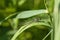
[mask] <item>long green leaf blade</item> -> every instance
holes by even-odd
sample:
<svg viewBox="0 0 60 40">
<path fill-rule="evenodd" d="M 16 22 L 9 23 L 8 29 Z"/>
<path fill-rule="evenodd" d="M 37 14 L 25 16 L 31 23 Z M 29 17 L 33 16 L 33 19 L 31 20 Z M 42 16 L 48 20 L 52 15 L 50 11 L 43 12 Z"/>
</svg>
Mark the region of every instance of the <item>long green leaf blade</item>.
<svg viewBox="0 0 60 40">
<path fill-rule="evenodd" d="M 19 19 L 23 18 L 27 18 L 37 15 L 44 13 L 48 13 L 48 11 L 44 9 L 40 10 L 36 10 L 24 11 L 18 14 L 16 18 L 20 18 Z"/>
<path fill-rule="evenodd" d="M 50 27 L 50 25 L 46 23 L 40 22 L 42 23 L 38 22 L 34 22 L 36 23 L 32 23 L 27 25 L 22 26 L 14 35 L 11 40 L 15 40 L 23 31 L 33 26 L 40 25 L 44 25 Z"/>
</svg>

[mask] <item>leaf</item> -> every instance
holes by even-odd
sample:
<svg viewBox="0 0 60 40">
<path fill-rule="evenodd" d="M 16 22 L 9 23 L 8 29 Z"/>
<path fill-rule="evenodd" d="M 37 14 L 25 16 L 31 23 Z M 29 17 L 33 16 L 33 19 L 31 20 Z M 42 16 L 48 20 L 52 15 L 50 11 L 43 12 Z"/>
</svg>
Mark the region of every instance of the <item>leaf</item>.
<svg viewBox="0 0 60 40">
<path fill-rule="evenodd" d="M 28 24 L 21 27 L 14 35 L 11 40 L 15 40 L 21 33 L 27 29 L 33 27 L 31 26 L 43 25 L 50 27 L 50 25 L 46 23 L 40 22 L 33 22 L 35 23 Z"/>
<path fill-rule="evenodd" d="M 20 19 L 24 18 L 27 18 L 37 15 L 44 13 L 48 13 L 48 10 L 43 9 L 41 10 L 34 10 L 24 11 L 20 13 L 15 17 Z"/>
</svg>

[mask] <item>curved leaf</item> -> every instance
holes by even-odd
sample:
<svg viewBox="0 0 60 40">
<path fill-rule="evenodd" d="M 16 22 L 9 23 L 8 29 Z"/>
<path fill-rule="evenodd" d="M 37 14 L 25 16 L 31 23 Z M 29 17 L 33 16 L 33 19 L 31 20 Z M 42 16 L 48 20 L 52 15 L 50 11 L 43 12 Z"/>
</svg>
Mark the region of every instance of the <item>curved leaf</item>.
<svg viewBox="0 0 60 40">
<path fill-rule="evenodd" d="M 34 22 L 36 23 L 32 23 L 28 25 L 28 24 L 21 27 L 14 35 L 11 40 L 15 40 L 23 31 L 33 26 L 40 25 L 44 25 L 50 27 L 50 25 L 46 23 L 40 22 L 42 23 L 38 22 Z"/>
<path fill-rule="evenodd" d="M 18 14 L 16 18 L 20 18 L 19 19 L 23 18 L 27 18 L 37 15 L 44 13 L 48 13 L 48 10 L 43 9 L 41 10 L 36 10 L 24 11 Z"/>
</svg>

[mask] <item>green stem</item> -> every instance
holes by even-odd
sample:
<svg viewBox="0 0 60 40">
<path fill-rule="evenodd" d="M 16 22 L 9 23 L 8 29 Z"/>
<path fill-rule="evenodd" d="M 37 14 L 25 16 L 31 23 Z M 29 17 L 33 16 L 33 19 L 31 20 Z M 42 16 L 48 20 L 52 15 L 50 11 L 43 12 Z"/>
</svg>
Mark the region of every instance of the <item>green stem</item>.
<svg viewBox="0 0 60 40">
<path fill-rule="evenodd" d="M 51 31 L 41 40 L 45 40 L 53 31 L 53 29 L 49 30 Z"/>
<path fill-rule="evenodd" d="M 47 8 L 46 0 L 44 0 L 44 2 L 46 9 L 50 12 L 48 14 L 50 18 L 51 24 L 51 28 L 52 26 L 52 18 L 51 13 L 48 7 Z M 53 30 L 51 33 L 51 40 L 53 40 Z M 45 40 L 49 33 L 42 39 Z M 49 0 L 51 1 L 53 0 Z"/>
<path fill-rule="evenodd" d="M 5 18 L 4 20 L 0 21 L 0 25 L 6 20 L 7 20 L 13 16 L 17 14 L 17 13 L 13 14 L 12 14 Z"/>
<path fill-rule="evenodd" d="M 54 7 L 53 18 L 54 24 L 53 22 L 54 26 L 54 40 L 59 40 L 59 35 L 58 26 L 59 28 L 58 23 L 58 19 L 59 21 L 58 17 L 59 13 L 58 15 L 58 10 L 59 2 L 60 0 L 55 0 L 54 3 Z"/>
</svg>

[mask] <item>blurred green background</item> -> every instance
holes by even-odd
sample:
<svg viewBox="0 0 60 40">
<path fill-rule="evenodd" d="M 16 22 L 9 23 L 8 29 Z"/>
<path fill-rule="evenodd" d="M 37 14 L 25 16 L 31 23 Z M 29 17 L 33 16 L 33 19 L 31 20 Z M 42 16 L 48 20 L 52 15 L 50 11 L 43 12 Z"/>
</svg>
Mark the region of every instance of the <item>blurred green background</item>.
<svg viewBox="0 0 60 40">
<path fill-rule="evenodd" d="M 52 12 L 53 8 L 53 0 L 45 0 L 45 2 L 44 4 L 44 0 L 0 0 L 0 22 L 3 21 L 4 21 L 1 25 L 0 26 L 0 40 L 10 40 L 14 34 L 14 32 L 15 34 L 17 30 L 23 25 L 28 24 L 28 22 L 34 20 L 35 22 L 37 22 L 35 21 L 40 22 L 40 20 L 45 20 L 48 21 L 49 20 L 49 16 L 46 14 L 47 15 L 43 14 L 37 16 L 29 17 L 31 18 L 21 19 L 19 21 L 18 26 L 15 30 L 12 24 L 13 22 L 13 20 L 19 12 L 30 10 L 35 10 L 46 9 L 46 8 L 45 4 L 47 4 L 47 7 L 50 13 Z M 20 35 L 18 36 L 16 40 L 42 40 L 50 30 L 50 28 L 46 27 L 45 29 L 42 25 L 41 27 L 39 26 L 34 26 L 26 30 Z M 14 13 L 18 13 L 9 19 L 7 20 L 5 20 L 5 22 L 4 20 L 6 17 L 12 14 L 16 14 Z M 50 40 L 51 39 L 50 34 L 47 39 L 46 37 L 46 40 Z M 47 19 L 48 20 L 46 20 L 46 19 Z"/>
</svg>

